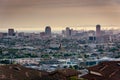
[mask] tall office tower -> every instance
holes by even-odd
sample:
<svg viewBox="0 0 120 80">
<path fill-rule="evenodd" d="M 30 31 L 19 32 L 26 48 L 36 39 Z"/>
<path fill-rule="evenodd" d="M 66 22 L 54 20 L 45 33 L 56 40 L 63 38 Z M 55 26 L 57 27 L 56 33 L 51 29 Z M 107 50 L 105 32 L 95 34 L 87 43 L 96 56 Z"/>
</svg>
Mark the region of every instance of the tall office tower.
<svg viewBox="0 0 120 80">
<path fill-rule="evenodd" d="M 51 36 L 51 27 L 50 26 L 46 26 L 45 30 L 45 34 L 48 36 Z"/>
<path fill-rule="evenodd" d="M 101 27 L 98 23 L 98 25 L 96 25 L 96 41 L 99 42 L 101 41 Z"/>
<path fill-rule="evenodd" d="M 15 29 L 8 29 L 8 35 L 10 36 L 14 36 L 15 35 L 14 30 Z"/>
<path fill-rule="evenodd" d="M 69 27 L 66 27 L 66 37 L 70 37 L 71 35 L 71 31 Z"/>
<path fill-rule="evenodd" d="M 62 30 L 62 36 L 65 37 L 66 35 L 66 31 L 64 30 Z"/>
<path fill-rule="evenodd" d="M 3 34 L 4 33 L 0 32 L 0 38 L 3 38 Z"/>
</svg>

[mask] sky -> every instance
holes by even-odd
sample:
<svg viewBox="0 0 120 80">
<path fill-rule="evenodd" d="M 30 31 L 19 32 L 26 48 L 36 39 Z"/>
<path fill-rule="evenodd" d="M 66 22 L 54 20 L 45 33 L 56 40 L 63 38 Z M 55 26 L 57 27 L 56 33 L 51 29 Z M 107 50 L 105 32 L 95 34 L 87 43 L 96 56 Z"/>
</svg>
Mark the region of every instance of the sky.
<svg viewBox="0 0 120 80">
<path fill-rule="evenodd" d="M 43 31 L 46 25 L 47 26 L 51 26 L 52 30 L 55 31 L 65 29 L 65 27 L 70 27 L 74 29 L 82 29 L 80 28 L 89 29 L 95 29 L 95 25 L 99 24 L 103 27 L 101 28 L 119 28 L 120 22 L 120 0 L 0 0 L 0 31 L 4 31 L 8 29 L 9 28 L 13 28 L 19 31 Z"/>
</svg>

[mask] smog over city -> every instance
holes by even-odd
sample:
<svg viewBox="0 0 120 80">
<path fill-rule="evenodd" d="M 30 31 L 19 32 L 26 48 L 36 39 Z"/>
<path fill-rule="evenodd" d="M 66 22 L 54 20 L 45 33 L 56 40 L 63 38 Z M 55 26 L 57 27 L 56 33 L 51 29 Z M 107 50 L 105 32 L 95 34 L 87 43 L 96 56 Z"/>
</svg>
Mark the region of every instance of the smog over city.
<svg viewBox="0 0 120 80">
<path fill-rule="evenodd" d="M 92 29 L 96 29 L 93 27 L 97 24 L 100 24 L 104 26 L 105 27 L 112 27 L 119 28 L 120 24 L 119 25 L 120 17 L 120 10 L 119 12 L 120 6 L 120 1 L 118 0 L 0 0 L 0 24 L 1 30 L 7 31 L 5 30 L 8 28 L 16 28 L 17 30 L 21 30 L 23 31 L 28 30 L 33 31 L 38 30 L 43 31 L 44 27 L 48 25 L 52 27 L 54 31 L 62 30 L 63 29 L 67 26 L 69 27 L 70 26 L 75 29 L 76 28 L 81 29 L 82 25 L 87 25 L 87 27 L 87 28 Z M 88 26 L 89 25 L 94 25 L 92 26 Z M 115 26 L 112 26 L 113 25 Z"/>
</svg>

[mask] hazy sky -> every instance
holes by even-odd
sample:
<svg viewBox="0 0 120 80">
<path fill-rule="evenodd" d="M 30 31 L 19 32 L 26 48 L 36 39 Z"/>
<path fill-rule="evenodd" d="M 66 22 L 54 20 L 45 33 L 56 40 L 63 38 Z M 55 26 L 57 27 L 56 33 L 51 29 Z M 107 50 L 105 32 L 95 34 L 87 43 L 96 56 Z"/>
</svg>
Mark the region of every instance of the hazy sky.
<svg viewBox="0 0 120 80">
<path fill-rule="evenodd" d="M 74 29 L 78 29 L 81 27 L 87 26 L 86 27 L 87 29 L 91 27 L 87 25 L 93 25 L 94 29 L 96 24 L 100 24 L 104 26 L 115 25 L 118 27 L 119 27 L 120 23 L 120 0 L 0 0 L 0 30 L 5 30 L 8 28 L 14 28 L 17 30 L 44 30 L 45 26 L 50 25 L 52 28 L 52 30 L 60 30 L 70 26 Z M 112 26 L 110 27 L 114 27 L 116 26 Z"/>
</svg>

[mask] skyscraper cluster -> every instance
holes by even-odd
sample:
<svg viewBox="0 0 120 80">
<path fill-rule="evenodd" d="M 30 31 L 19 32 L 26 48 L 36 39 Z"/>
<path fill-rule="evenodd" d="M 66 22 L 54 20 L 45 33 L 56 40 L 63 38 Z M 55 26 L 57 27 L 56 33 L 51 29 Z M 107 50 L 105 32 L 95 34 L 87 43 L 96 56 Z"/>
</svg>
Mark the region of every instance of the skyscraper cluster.
<svg viewBox="0 0 120 80">
<path fill-rule="evenodd" d="M 65 35 L 65 37 L 69 38 L 74 35 L 74 34 L 76 31 L 72 29 L 71 29 L 68 27 L 67 26 L 65 31 L 64 29 L 62 32 L 63 35 Z"/>
<path fill-rule="evenodd" d="M 0 32 L 0 38 L 7 37 L 11 37 L 9 38 L 14 37 L 12 38 L 17 37 L 28 37 L 32 38 L 30 37 L 35 38 L 33 37 L 41 38 L 45 38 L 45 39 L 54 37 L 59 36 L 70 39 L 78 39 L 89 40 L 91 42 L 101 43 L 106 42 L 110 42 L 117 41 L 120 39 L 117 37 L 120 37 L 113 34 L 113 30 L 103 30 L 102 31 L 101 26 L 102 25 L 98 24 L 95 26 L 96 30 L 91 30 L 87 31 L 81 30 L 73 30 L 72 28 L 68 27 L 65 28 L 65 30 L 62 30 L 62 35 L 54 35 L 52 36 L 51 28 L 50 26 L 46 26 L 43 32 L 40 32 L 38 35 L 35 31 L 35 33 L 26 34 L 28 33 L 20 32 L 15 32 L 14 28 L 9 28 L 7 33 Z"/>
</svg>

